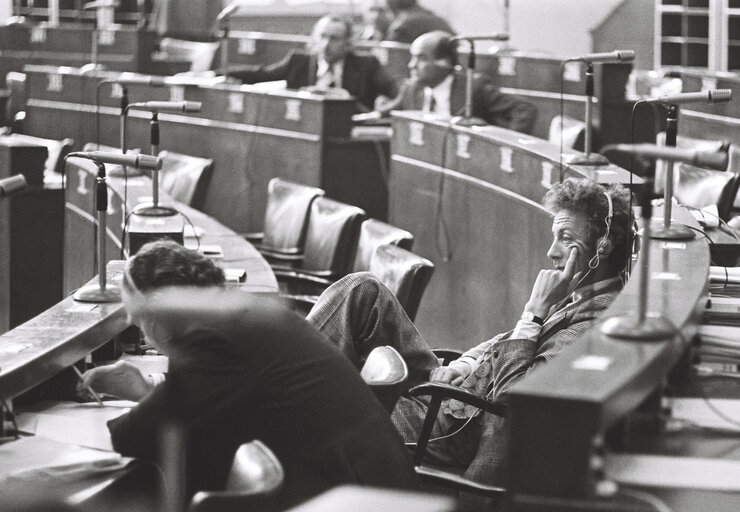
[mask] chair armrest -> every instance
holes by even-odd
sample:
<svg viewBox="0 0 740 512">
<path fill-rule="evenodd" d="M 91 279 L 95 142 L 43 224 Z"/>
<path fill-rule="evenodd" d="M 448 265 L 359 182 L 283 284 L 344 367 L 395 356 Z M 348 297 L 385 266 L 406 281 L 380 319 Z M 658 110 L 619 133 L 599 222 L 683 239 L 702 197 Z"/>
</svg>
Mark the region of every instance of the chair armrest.
<svg viewBox="0 0 740 512">
<path fill-rule="evenodd" d="M 281 299 L 287 302 L 287 306 L 292 310 L 300 314 L 305 317 L 311 310 L 317 301 L 319 296 L 317 295 L 300 295 L 282 294 Z"/>
<path fill-rule="evenodd" d="M 240 492 L 232 491 L 199 491 L 192 497 L 189 508 L 189 512 L 240 512 L 246 510 L 262 510 L 266 511 L 275 510 L 276 497 L 274 492 L 267 494 L 261 491 L 251 491 Z"/>
<path fill-rule="evenodd" d="M 429 382 L 414 387 L 409 390 L 409 394 L 413 396 L 430 396 L 434 399 L 452 398 L 481 409 L 486 412 L 502 417 L 506 415 L 507 406 L 499 402 L 491 401 L 468 392 L 459 387 L 441 383 L 433 383 Z"/>
<path fill-rule="evenodd" d="M 241 236 L 251 243 L 257 246 L 261 243 L 264 237 L 264 232 L 253 232 L 251 233 L 241 233 Z"/>
<path fill-rule="evenodd" d="M 437 358 L 441 360 L 443 365 L 446 365 L 462 356 L 464 352 L 460 350 L 456 349 L 448 348 L 439 348 L 431 350 Z"/>
<path fill-rule="evenodd" d="M 291 281 L 325 288 L 333 284 L 334 280 L 322 276 L 317 274 L 299 270 L 300 269 L 292 269 L 283 267 L 273 266 L 273 272 L 278 280 Z"/>
</svg>

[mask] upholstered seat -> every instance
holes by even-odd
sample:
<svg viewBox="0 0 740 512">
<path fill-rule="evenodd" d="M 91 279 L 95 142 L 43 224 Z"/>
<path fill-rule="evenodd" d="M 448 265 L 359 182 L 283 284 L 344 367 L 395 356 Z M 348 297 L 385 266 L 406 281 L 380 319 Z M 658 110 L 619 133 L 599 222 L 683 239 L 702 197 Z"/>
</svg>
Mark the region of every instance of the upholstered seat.
<svg viewBox="0 0 740 512">
<path fill-rule="evenodd" d="M 200 207 L 204 198 L 210 177 L 213 160 L 162 150 L 158 155 L 162 162 L 162 167 L 159 172 L 159 187 L 174 200 L 196 207 Z"/>
<path fill-rule="evenodd" d="M 284 480 L 284 472 L 282 466 L 272 451 L 259 440 L 255 440 L 241 445 L 236 452 L 230 473 L 224 491 L 202 491 L 195 494 L 192 499 L 189 508 L 190 512 L 218 512 L 242 510 L 269 510 L 272 499 L 282 487 Z"/>
<path fill-rule="evenodd" d="M 9 96 L 6 105 L 6 120 L 13 133 L 22 133 L 23 129 L 23 122 L 25 119 L 25 107 L 27 96 L 26 74 L 12 71 L 6 74 L 6 86 L 9 91 Z"/>
<path fill-rule="evenodd" d="M 414 237 L 410 232 L 384 222 L 374 219 L 367 219 L 361 225 L 360 232 L 351 269 L 352 272 L 357 272 L 369 270 L 370 262 L 375 251 L 380 245 L 387 244 L 393 244 L 410 251 L 413 247 Z"/>
<path fill-rule="evenodd" d="M 430 261 L 402 248 L 389 244 L 378 246 L 370 262 L 369 271 L 377 276 L 389 289 L 396 297 L 405 310 L 410 319 L 414 320 L 424 291 L 432 276 L 435 265 Z"/>
<path fill-rule="evenodd" d="M 381 346 L 373 349 L 368 356 L 360 372 L 362 378 L 371 388 L 377 398 L 390 414 L 393 410 L 403 390 L 408 379 L 408 368 L 401 355 L 392 346 Z"/>
<path fill-rule="evenodd" d="M 49 139 L 15 133 L 10 136 L 20 141 L 38 145 L 46 147 L 48 151 L 48 155 L 44 166 L 46 175 L 55 174 L 61 174 L 63 170 L 65 156 L 70 152 L 74 145 L 74 140 L 70 138 L 61 140 Z"/>
</svg>

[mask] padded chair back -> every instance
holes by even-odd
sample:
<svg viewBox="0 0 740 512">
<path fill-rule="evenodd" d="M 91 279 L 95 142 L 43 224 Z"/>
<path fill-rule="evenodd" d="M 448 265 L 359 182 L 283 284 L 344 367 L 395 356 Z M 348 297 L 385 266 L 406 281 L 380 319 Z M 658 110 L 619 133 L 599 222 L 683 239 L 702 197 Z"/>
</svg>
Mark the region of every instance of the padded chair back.
<svg viewBox="0 0 740 512">
<path fill-rule="evenodd" d="M 585 133 L 585 122 L 573 118 L 568 116 L 562 116 L 562 128 L 561 125 L 561 116 L 557 115 L 551 120 L 548 137 L 548 140 L 553 143 L 559 144 L 561 136 L 563 140 L 563 147 L 581 150 L 583 150 Z"/>
<path fill-rule="evenodd" d="M 410 232 L 375 219 L 366 219 L 361 226 L 353 263 L 351 272 L 368 271 L 371 258 L 378 246 L 385 244 L 393 244 L 408 250 L 412 250 L 414 238 Z"/>
<path fill-rule="evenodd" d="M 19 124 L 15 122 L 17 116 L 20 112 L 24 112 L 27 99 L 27 89 L 26 82 L 27 74 L 12 71 L 7 73 L 6 78 L 6 86 L 10 93 L 6 105 L 6 121 L 15 133 L 21 131 L 22 120 L 19 116 Z"/>
<path fill-rule="evenodd" d="M 296 254 L 303 251 L 310 208 L 313 200 L 325 194 L 322 189 L 288 181 L 280 178 L 272 178 L 268 184 L 267 203 L 264 224 L 262 246 L 266 248 L 289 254 Z"/>
<path fill-rule="evenodd" d="M 186 61 L 190 62 L 190 72 L 199 72 L 211 70 L 215 54 L 218 48 L 218 42 L 198 42 L 165 37 L 159 42 L 160 58 L 164 60 Z"/>
<path fill-rule="evenodd" d="M 202 491 L 195 494 L 190 503 L 190 512 L 212 512 L 230 510 L 255 510 L 260 509 L 267 504 L 266 499 L 276 494 L 282 486 L 284 481 L 284 472 L 281 464 L 272 451 L 258 439 L 248 443 L 243 444 L 237 449 L 229 476 L 224 491 Z"/>
<path fill-rule="evenodd" d="M 304 255 L 301 265 L 302 269 L 312 271 L 324 271 L 333 275 L 341 276 L 347 273 L 351 256 L 355 248 L 360 226 L 367 214 L 360 208 L 324 197 L 318 197 L 311 205 L 306 236 Z"/>
<path fill-rule="evenodd" d="M 203 201 L 210 177 L 213 160 L 162 150 L 158 155 L 162 160 L 162 167 L 159 173 L 159 184 L 162 190 L 174 200 L 196 207 Z"/>
<path fill-rule="evenodd" d="M 60 175 L 63 172 L 64 158 L 71 150 L 74 145 L 74 140 L 70 138 L 60 140 L 50 139 L 14 133 L 12 138 L 29 143 L 47 147 L 48 153 L 47 159 L 45 163 L 45 174 L 59 173 Z"/>
<path fill-rule="evenodd" d="M 393 410 L 401 394 L 408 379 L 408 368 L 402 357 L 397 350 L 390 346 L 381 346 L 373 349 L 368 356 L 361 370 L 361 377 L 371 388 L 378 399 L 390 414 Z"/>
<path fill-rule="evenodd" d="M 413 321 L 416 314 L 425 289 L 433 273 L 434 264 L 428 260 L 394 245 L 386 244 L 378 247 L 371 260 L 369 270 L 383 282 L 396 297 L 405 310 L 409 318 Z"/>
</svg>

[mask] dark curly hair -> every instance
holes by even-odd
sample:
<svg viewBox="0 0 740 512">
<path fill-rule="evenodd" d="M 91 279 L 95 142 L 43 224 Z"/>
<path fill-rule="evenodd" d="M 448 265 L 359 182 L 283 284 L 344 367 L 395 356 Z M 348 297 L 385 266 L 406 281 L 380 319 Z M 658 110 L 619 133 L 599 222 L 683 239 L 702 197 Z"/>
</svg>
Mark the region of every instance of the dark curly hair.
<svg viewBox="0 0 740 512">
<path fill-rule="evenodd" d="M 605 234 L 606 228 L 605 220 L 608 214 L 608 201 L 605 192 L 611 197 L 613 206 L 613 213 L 609 237 L 615 246 L 606 260 L 611 268 L 617 271 L 623 270 L 627 260 L 627 255 L 632 243 L 632 227 L 630 223 L 630 204 L 631 194 L 628 189 L 618 184 L 603 186 L 589 179 L 568 178 L 561 183 L 554 185 L 546 194 L 543 201 L 546 208 L 553 214 L 565 209 L 581 214 L 588 220 L 589 238 L 588 242 L 590 246 L 595 248 L 597 240 Z"/>
<path fill-rule="evenodd" d="M 145 244 L 140 249 L 131 259 L 128 264 L 126 277 L 132 280 L 138 291 L 142 292 L 166 286 L 197 286 L 204 287 L 224 284 L 225 280 L 223 270 L 206 257 L 173 241 L 161 240 Z"/>
</svg>

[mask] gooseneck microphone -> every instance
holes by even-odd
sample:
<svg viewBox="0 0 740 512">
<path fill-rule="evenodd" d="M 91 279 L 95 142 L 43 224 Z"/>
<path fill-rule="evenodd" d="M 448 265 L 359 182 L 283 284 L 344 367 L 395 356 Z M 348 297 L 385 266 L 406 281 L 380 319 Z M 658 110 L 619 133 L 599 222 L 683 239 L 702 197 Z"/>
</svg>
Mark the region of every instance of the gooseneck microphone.
<svg viewBox="0 0 740 512">
<path fill-rule="evenodd" d="M 648 103 L 660 103 L 666 105 L 678 105 L 696 103 L 703 103 L 712 104 L 728 102 L 732 100 L 732 89 L 716 89 L 699 92 L 682 93 L 646 99 L 641 101 Z"/>
<path fill-rule="evenodd" d="M 137 85 L 145 85 L 155 87 L 164 87 L 165 83 L 164 77 L 157 76 L 137 75 L 131 76 L 120 76 L 116 78 L 111 78 L 103 80 L 104 83 L 116 83 L 122 86 Z"/>
<path fill-rule="evenodd" d="M 704 151 L 680 149 L 672 147 L 643 143 L 637 144 L 613 144 L 602 147 L 602 152 L 614 151 L 626 153 L 647 158 L 653 160 L 659 159 L 676 162 L 683 162 L 696 166 L 721 171 L 725 171 L 728 166 L 729 157 L 726 149 L 718 151 Z"/>
<path fill-rule="evenodd" d="M 144 102 L 135 102 L 128 105 L 128 109 L 132 109 L 163 112 L 172 112 L 195 113 L 200 112 L 202 107 L 202 102 L 186 101 L 146 101 Z"/>
<path fill-rule="evenodd" d="M 26 189 L 27 183 L 24 175 L 18 174 L 0 180 L 0 198 L 7 197 L 20 192 Z"/>
<path fill-rule="evenodd" d="M 73 152 L 68 154 L 66 158 L 75 157 L 89 159 L 101 163 L 106 163 L 115 164 L 132 167 L 137 169 L 152 170 L 159 170 L 162 166 L 162 162 L 159 157 L 142 154 L 126 154 L 98 151 L 88 151 L 86 152 Z"/>
<path fill-rule="evenodd" d="M 569 59 L 571 61 L 580 61 L 592 63 L 621 62 L 630 62 L 634 60 L 635 56 L 635 52 L 632 50 L 614 50 L 610 52 L 593 53 Z"/>
<path fill-rule="evenodd" d="M 508 33 L 496 33 L 498 34 L 484 35 L 477 35 L 469 36 L 461 35 L 452 37 L 451 40 L 456 41 L 460 40 L 475 41 L 479 40 L 502 41 L 507 41 L 511 38 Z"/>
</svg>

